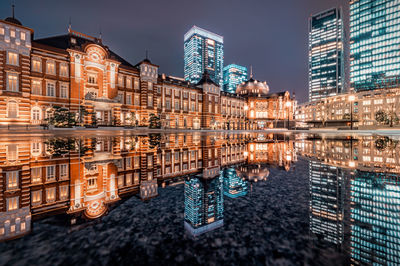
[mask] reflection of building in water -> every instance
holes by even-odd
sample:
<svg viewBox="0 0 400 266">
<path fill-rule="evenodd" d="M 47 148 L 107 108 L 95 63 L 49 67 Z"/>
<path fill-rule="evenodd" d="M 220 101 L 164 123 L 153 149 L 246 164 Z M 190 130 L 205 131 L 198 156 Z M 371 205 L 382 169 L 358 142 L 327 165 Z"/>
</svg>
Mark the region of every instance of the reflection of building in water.
<svg viewBox="0 0 400 266">
<path fill-rule="evenodd" d="M 287 159 L 294 159 L 294 155 L 288 156 L 293 150 L 293 143 L 281 140 L 268 143 L 270 155 L 258 159 L 262 154 L 253 153 L 248 151 L 251 139 L 240 135 L 230 135 L 220 134 L 203 136 L 199 134 L 180 134 L 111 137 L 99 136 L 92 138 L 52 138 L 45 141 L 39 138 L 6 141 L 0 142 L 0 152 L 2 156 L 0 160 L 0 240 L 17 237 L 31 230 L 31 222 L 49 215 L 68 213 L 73 224 L 79 217 L 83 221 L 94 219 L 106 214 L 111 206 L 123 198 L 138 194 L 145 200 L 157 196 L 158 186 L 182 184 L 185 176 L 202 174 L 204 179 L 212 179 L 223 167 L 257 161 L 271 165 L 285 166 Z M 233 175 L 226 184 L 231 195 L 246 191 L 246 182 Z M 218 184 L 222 192 L 222 178 Z M 267 142 L 270 137 L 264 137 L 262 141 Z M 252 154 L 251 161 L 248 154 Z"/>
<path fill-rule="evenodd" d="M 343 221 L 344 211 L 344 173 L 340 168 L 321 163 L 311 159 L 309 163 L 310 193 L 310 231 L 317 235 L 321 239 L 325 240 L 338 246 L 342 243 L 344 235 Z"/>
<path fill-rule="evenodd" d="M 184 225 L 186 230 L 193 236 L 197 236 L 220 227 L 223 226 L 223 189 L 222 185 L 223 179 L 223 175 L 217 175 L 216 177 L 209 179 L 198 177 L 192 178 L 185 181 L 185 220 Z"/>
<path fill-rule="evenodd" d="M 238 176 L 234 168 L 228 168 L 223 171 L 224 181 L 224 195 L 233 198 L 244 196 L 248 193 L 248 181 L 242 177 Z"/>
<path fill-rule="evenodd" d="M 384 265 L 398 265 L 400 262 L 400 248 L 399 244 L 400 238 L 400 218 L 399 214 L 400 206 L 400 195 L 399 176 L 396 174 L 377 173 L 357 170 L 351 182 L 351 249 L 351 258 L 353 263 Z"/>
</svg>

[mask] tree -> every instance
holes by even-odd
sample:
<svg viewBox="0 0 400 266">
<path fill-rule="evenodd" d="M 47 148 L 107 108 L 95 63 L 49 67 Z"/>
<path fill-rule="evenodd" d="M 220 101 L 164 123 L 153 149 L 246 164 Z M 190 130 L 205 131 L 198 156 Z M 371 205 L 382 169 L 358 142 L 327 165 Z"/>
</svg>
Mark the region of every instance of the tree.
<svg viewBox="0 0 400 266">
<path fill-rule="evenodd" d="M 51 115 L 45 120 L 51 125 L 52 125 L 56 127 L 70 127 L 76 124 L 75 113 L 69 111 L 67 108 L 58 106 L 54 106 L 52 115 Z"/>
<path fill-rule="evenodd" d="M 385 111 L 381 110 L 380 110 L 375 113 L 375 120 L 379 123 L 383 123 L 388 124 L 389 121 L 388 116 Z"/>
<path fill-rule="evenodd" d="M 154 114 L 150 114 L 149 121 L 149 128 L 154 129 L 161 128 L 161 121 L 160 117 L 159 117 Z"/>
</svg>

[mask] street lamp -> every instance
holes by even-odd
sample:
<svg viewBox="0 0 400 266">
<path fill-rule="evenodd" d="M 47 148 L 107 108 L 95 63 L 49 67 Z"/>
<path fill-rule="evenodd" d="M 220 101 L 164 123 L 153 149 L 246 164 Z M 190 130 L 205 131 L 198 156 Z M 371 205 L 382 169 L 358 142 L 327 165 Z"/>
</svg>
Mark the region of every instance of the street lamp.
<svg viewBox="0 0 400 266">
<path fill-rule="evenodd" d="M 287 126 L 288 131 L 290 128 L 290 119 L 289 121 L 290 115 L 290 111 L 289 111 L 291 106 L 291 102 L 289 101 L 287 101 L 286 104 L 288 114 L 287 115 L 287 123 L 288 121 Z"/>
<path fill-rule="evenodd" d="M 355 99 L 355 96 L 354 95 L 350 95 L 348 98 L 348 99 L 350 103 L 350 112 L 351 110 L 350 119 L 351 120 L 350 123 L 351 121 L 350 128 L 352 131 L 353 129 L 353 103 Z"/>
</svg>

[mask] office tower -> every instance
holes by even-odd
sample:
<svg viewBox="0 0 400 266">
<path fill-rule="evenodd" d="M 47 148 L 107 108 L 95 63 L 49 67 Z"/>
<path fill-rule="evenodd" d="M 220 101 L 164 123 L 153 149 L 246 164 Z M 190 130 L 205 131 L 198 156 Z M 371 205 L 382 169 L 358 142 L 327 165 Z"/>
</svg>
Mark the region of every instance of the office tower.
<svg viewBox="0 0 400 266">
<path fill-rule="evenodd" d="M 391 88 L 399 86 L 400 66 L 400 27 L 397 25 L 400 18 L 400 2 L 392 0 L 382 0 L 378 1 L 374 0 L 351 0 L 350 6 L 350 87 L 356 91 L 370 90 L 382 88 Z"/>
<path fill-rule="evenodd" d="M 184 225 L 186 229 L 192 236 L 196 236 L 223 226 L 223 192 L 222 185 L 223 179 L 222 174 L 212 179 L 204 179 L 200 177 L 199 178 L 195 177 L 185 181 L 185 206 Z"/>
<path fill-rule="evenodd" d="M 318 161 L 309 161 L 310 194 L 310 231 L 317 235 L 319 239 L 322 239 L 330 243 L 340 246 L 344 237 L 343 221 L 344 211 L 344 172 L 337 167 L 321 163 Z"/>
<path fill-rule="evenodd" d="M 334 8 L 311 16 L 309 20 L 309 101 L 316 101 L 329 96 L 337 95 L 345 90 L 344 57 L 344 35 L 342 15 L 342 10 L 338 8 Z"/>
<path fill-rule="evenodd" d="M 223 68 L 223 90 L 226 92 L 235 93 L 236 91 L 237 86 L 243 82 L 247 81 L 248 72 L 246 67 L 235 64 L 231 64 L 226 66 Z"/>
<path fill-rule="evenodd" d="M 375 265 L 398 265 L 400 261 L 398 238 L 400 234 L 400 218 L 399 214 L 400 196 L 399 175 L 394 173 L 382 173 L 357 170 L 354 175 L 351 181 L 351 239 L 350 247 L 352 264 Z"/>
<path fill-rule="evenodd" d="M 229 197 L 231 198 L 235 198 L 247 195 L 248 191 L 248 181 L 238 176 L 234 168 L 229 168 L 224 170 L 224 195 Z"/>
<path fill-rule="evenodd" d="M 184 36 L 184 74 L 185 80 L 195 83 L 199 82 L 204 72 L 207 71 L 214 82 L 222 86 L 223 80 L 222 74 L 223 62 L 223 37 L 216 34 L 200 28 L 194 25 Z"/>
</svg>

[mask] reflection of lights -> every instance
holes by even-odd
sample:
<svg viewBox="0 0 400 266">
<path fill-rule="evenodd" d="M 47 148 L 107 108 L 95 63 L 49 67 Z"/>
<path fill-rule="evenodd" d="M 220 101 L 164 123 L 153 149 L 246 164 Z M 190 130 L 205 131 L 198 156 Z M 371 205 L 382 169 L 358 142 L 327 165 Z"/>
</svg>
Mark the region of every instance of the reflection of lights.
<svg viewBox="0 0 400 266">
<path fill-rule="evenodd" d="M 353 167 L 351 168 L 355 167 L 355 162 L 354 161 L 350 161 L 349 163 L 349 167 Z"/>
<path fill-rule="evenodd" d="M 355 96 L 354 95 L 350 95 L 348 98 L 349 101 L 352 102 L 355 100 Z"/>
<path fill-rule="evenodd" d="M 291 161 L 292 157 L 289 155 L 287 155 L 286 158 L 287 161 Z"/>
<path fill-rule="evenodd" d="M 286 107 L 290 107 L 291 106 L 291 102 L 287 101 L 286 103 Z"/>
<path fill-rule="evenodd" d="M 248 106 L 246 104 L 244 107 L 245 112 L 246 111 L 248 110 Z"/>
<path fill-rule="evenodd" d="M 250 144 L 250 151 L 253 152 L 254 150 L 254 144 Z"/>
<path fill-rule="evenodd" d="M 248 156 L 248 152 L 245 151 L 243 154 L 246 158 Z"/>
</svg>

